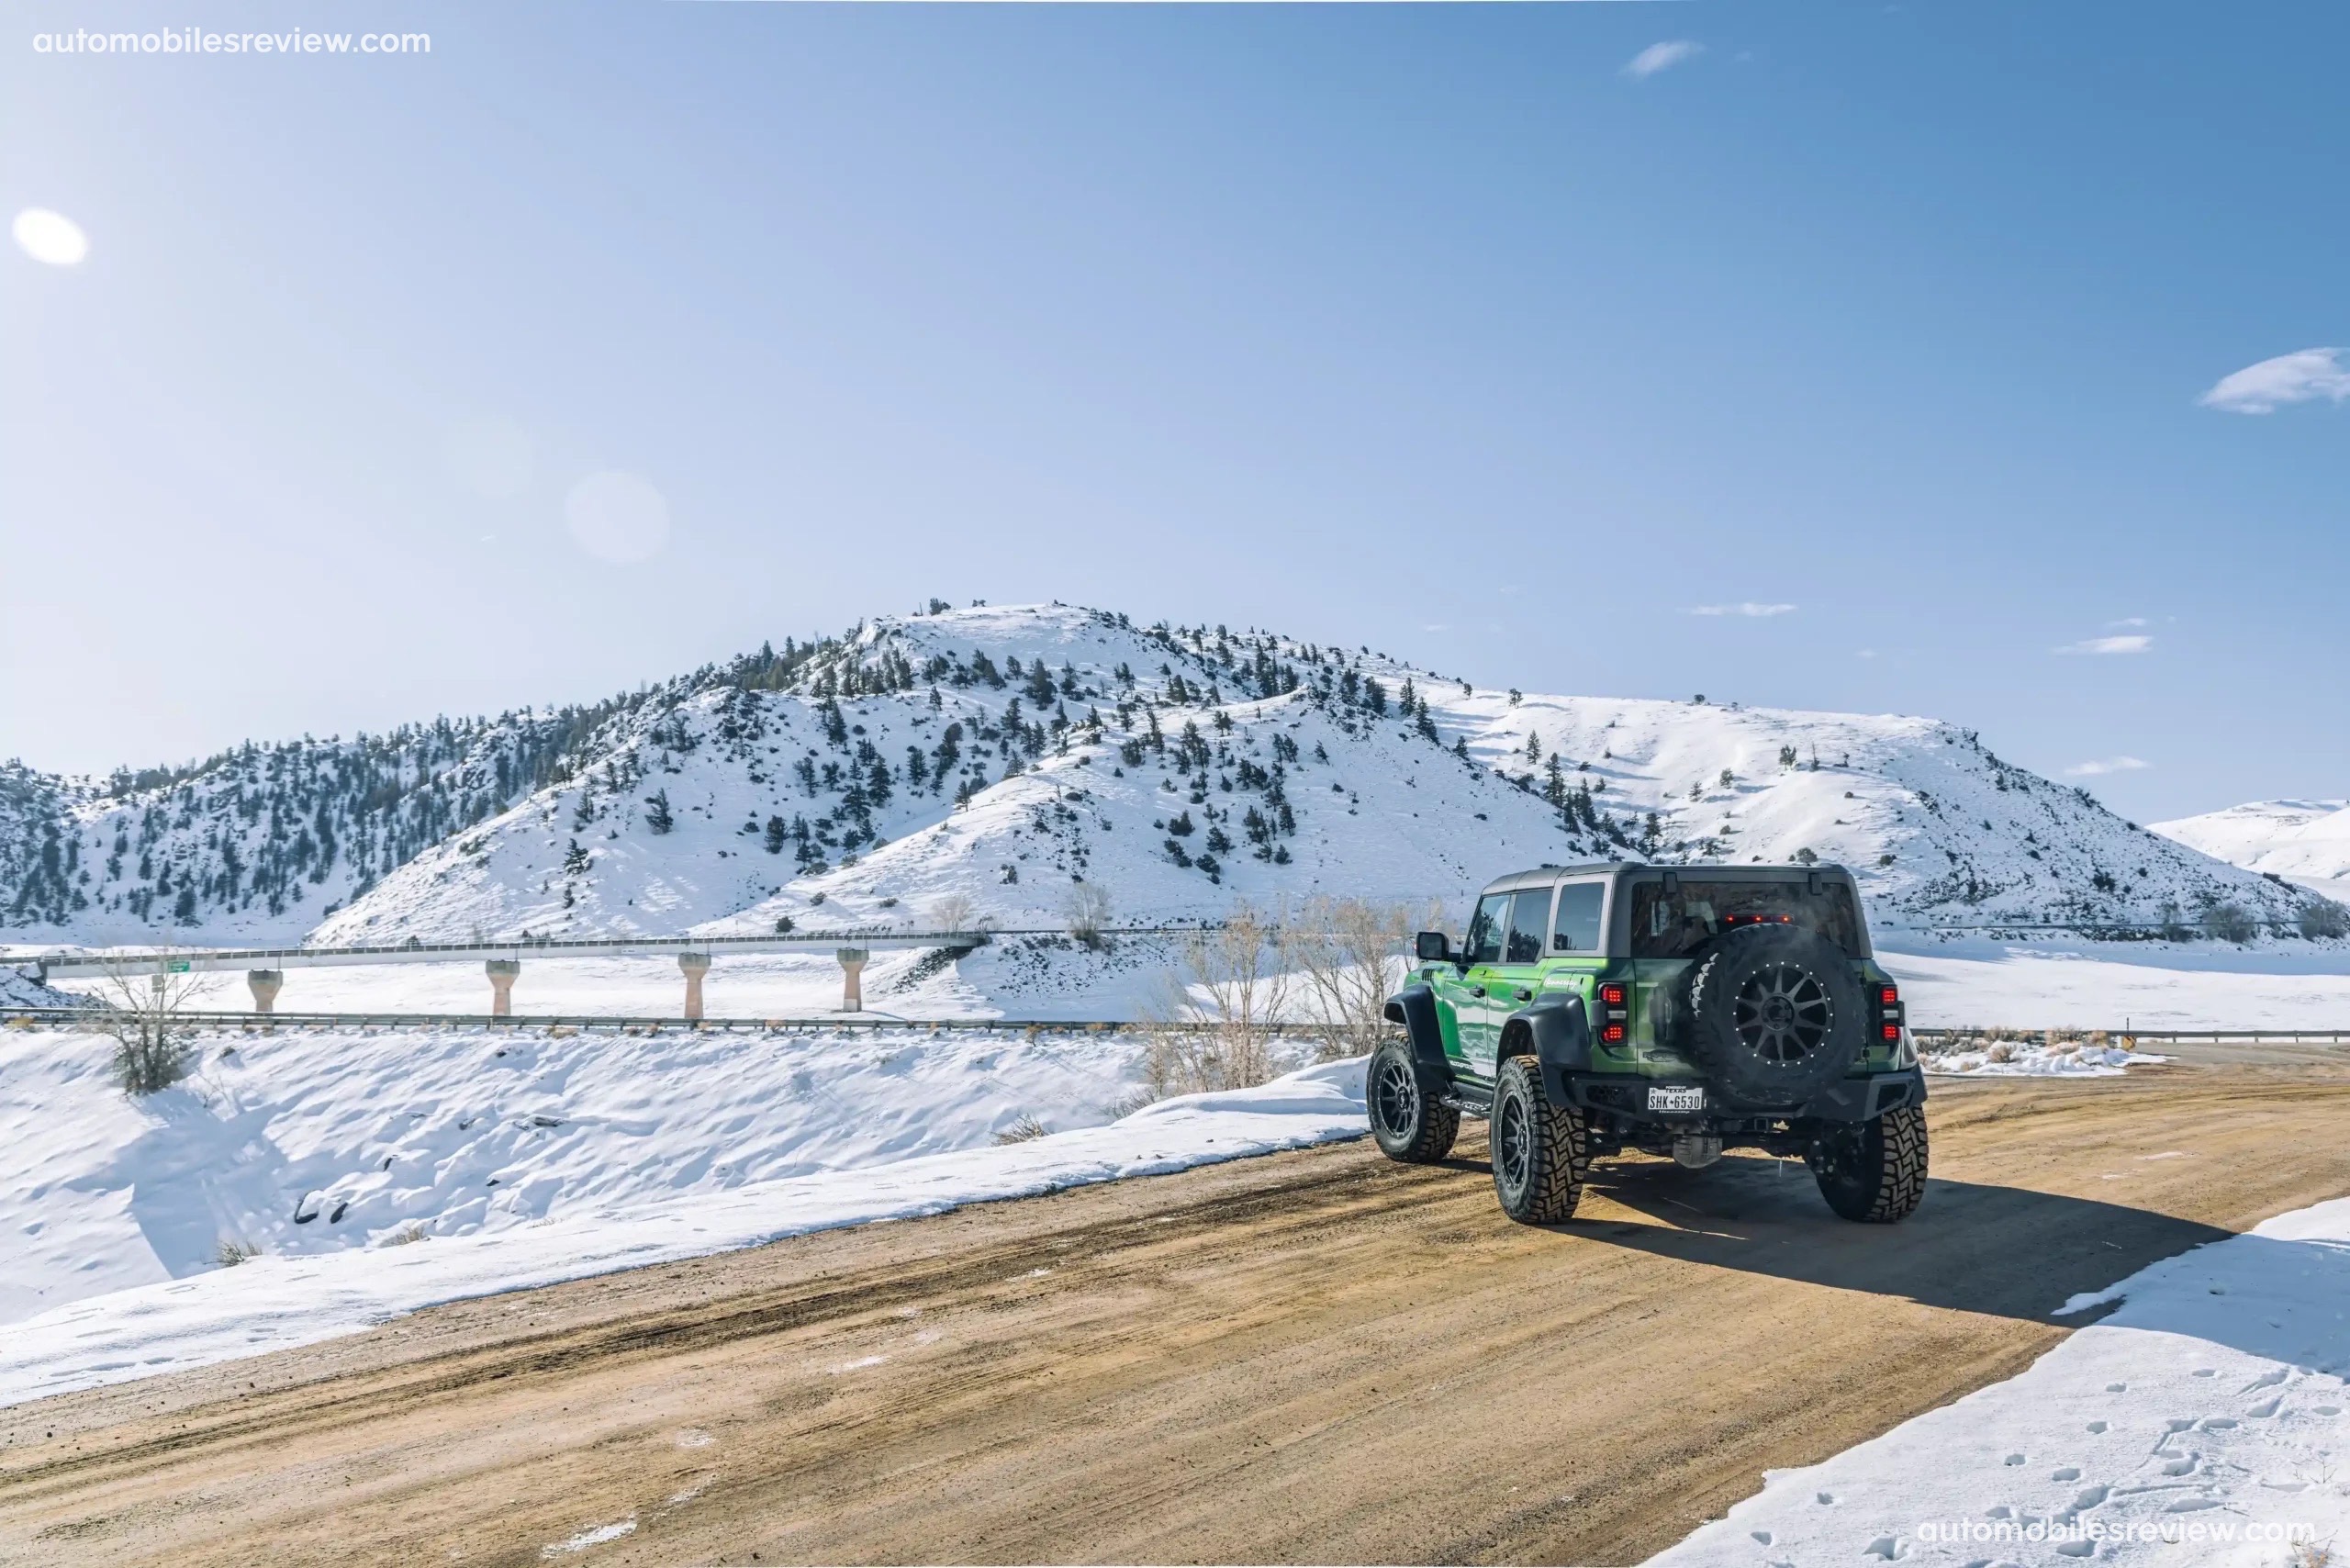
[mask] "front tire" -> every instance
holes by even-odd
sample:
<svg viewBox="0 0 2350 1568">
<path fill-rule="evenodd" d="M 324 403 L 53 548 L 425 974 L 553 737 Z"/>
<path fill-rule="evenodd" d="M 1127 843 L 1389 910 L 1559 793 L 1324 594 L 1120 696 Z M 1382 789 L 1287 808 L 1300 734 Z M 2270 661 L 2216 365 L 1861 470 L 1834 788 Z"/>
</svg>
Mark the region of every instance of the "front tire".
<svg viewBox="0 0 2350 1568">
<path fill-rule="evenodd" d="M 1836 1129 L 1815 1145 L 1810 1162 L 1821 1193 L 1832 1210 L 1845 1219 L 1860 1223 L 1892 1224 L 1907 1218 L 1923 1200 L 1928 1170 L 1928 1136 L 1923 1106 L 1911 1105 L 1893 1110 L 1866 1124 Z"/>
<path fill-rule="evenodd" d="M 1404 1163 L 1427 1164 L 1441 1160 L 1451 1151 L 1459 1132 L 1459 1109 L 1440 1103 L 1428 1091 L 1407 1046 L 1393 1041 L 1382 1045 L 1371 1058 L 1366 1074 L 1366 1103 L 1371 1133 L 1379 1148 L 1389 1159 Z"/>
<path fill-rule="evenodd" d="M 1581 1111 L 1553 1107 L 1544 1094 L 1534 1058 L 1516 1055 L 1505 1061 L 1497 1080 L 1489 1126 L 1493 1176 L 1500 1208 L 1511 1219 L 1528 1225 L 1556 1224 L 1571 1217 L 1578 1204 L 1588 1170 L 1588 1139 Z"/>
</svg>

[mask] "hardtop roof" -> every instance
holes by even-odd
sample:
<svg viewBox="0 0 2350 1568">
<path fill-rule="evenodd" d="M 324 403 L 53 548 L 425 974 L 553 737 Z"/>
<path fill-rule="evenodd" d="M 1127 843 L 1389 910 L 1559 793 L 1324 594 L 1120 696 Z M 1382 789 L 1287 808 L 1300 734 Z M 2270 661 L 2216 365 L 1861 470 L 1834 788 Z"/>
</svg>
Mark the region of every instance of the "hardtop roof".
<svg viewBox="0 0 2350 1568">
<path fill-rule="evenodd" d="M 1837 875 L 1851 879 L 1851 872 L 1840 863 L 1823 861 L 1810 867 L 1790 863 L 1737 865 L 1703 863 L 1666 866 L 1638 862 L 1608 861 L 1540 867 L 1498 876 L 1481 890 L 1480 897 L 1531 887 L 1544 886 L 1565 878 L 1622 873 L 1670 871 L 1706 880 L 1763 880 L 1807 877 L 1814 873 Z"/>
</svg>

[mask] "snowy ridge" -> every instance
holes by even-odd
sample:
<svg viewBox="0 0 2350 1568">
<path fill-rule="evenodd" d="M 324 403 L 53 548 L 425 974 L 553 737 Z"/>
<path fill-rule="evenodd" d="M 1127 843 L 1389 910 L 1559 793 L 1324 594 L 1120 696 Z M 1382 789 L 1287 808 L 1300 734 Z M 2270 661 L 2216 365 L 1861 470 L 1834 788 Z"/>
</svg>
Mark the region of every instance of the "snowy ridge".
<svg viewBox="0 0 2350 1568">
<path fill-rule="evenodd" d="M 2205 814 L 2153 824 L 2154 831 L 2207 855 L 2259 873 L 2281 877 L 2337 901 L 2350 899 L 2350 800 L 2283 800 L 2248 803 Z"/>
<path fill-rule="evenodd" d="M 1080 881 L 1108 893 L 1113 921 L 1214 919 L 1239 895 L 1273 902 L 1330 893 L 1460 906 L 1498 871 L 1588 858 L 1753 862 L 1817 857 L 1852 866 L 1880 926 L 2126 926 L 2291 922 L 2310 895 L 2120 821 L 2088 797 L 2001 761 L 1971 733 L 1930 720 L 1483 690 L 1370 653 L 1222 628 L 1141 627 L 1111 612 L 1049 604 L 877 618 L 842 637 L 753 655 L 589 710 L 413 727 L 387 739 L 243 748 L 183 777 L 72 786 L 26 774 L 1 801 L 59 826 L 53 874 L 37 856 L 0 902 L 28 940 L 308 938 L 332 943 L 536 935 L 744 933 L 875 922 L 918 927 L 949 906 L 1005 925 L 1058 925 Z"/>
</svg>

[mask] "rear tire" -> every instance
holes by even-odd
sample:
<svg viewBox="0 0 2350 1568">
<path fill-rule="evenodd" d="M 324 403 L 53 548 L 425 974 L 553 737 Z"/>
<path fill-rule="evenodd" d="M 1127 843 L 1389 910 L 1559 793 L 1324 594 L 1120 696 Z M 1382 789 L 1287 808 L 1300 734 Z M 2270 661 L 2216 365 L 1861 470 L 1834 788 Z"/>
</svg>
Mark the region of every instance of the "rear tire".
<svg viewBox="0 0 2350 1568">
<path fill-rule="evenodd" d="M 1888 1224 L 1900 1222 L 1916 1210 L 1924 1196 L 1928 1168 L 1928 1132 L 1922 1105 L 1896 1108 L 1871 1122 L 1836 1129 L 1816 1144 L 1809 1161 L 1824 1199 L 1839 1216 L 1859 1223 Z"/>
<path fill-rule="evenodd" d="M 1588 1137 L 1581 1111 L 1553 1107 L 1544 1094 L 1534 1058 L 1518 1055 L 1505 1061 L 1497 1079 L 1489 1126 L 1493 1176 L 1502 1212 L 1514 1220 L 1529 1225 L 1556 1224 L 1571 1217 L 1578 1204 L 1588 1169 Z"/>
<path fill-rule="evenodd" d="M 1427 1164 L 1441 1160 L 1449 1153 L 1457 1138 L 1460 1118 L 1459 1109 L 1440 1103 L 1427 1085 L 1407 1045 L 1391 1040 L 1374 1052 L 1366 1070 L 1366 1101 L 1368 1116 L 1374 1141 L 1389 1159 L 1404 1163 Z"/>
</svg>

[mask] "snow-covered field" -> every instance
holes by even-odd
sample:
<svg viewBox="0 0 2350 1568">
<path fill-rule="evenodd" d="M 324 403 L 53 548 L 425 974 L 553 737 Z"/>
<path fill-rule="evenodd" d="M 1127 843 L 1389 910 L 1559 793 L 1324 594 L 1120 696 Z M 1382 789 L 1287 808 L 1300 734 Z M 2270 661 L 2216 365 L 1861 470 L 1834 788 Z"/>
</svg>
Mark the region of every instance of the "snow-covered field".
<svg viewBox="0 0 2350 1568">
<path fill-rule="evenodd" d="M 2350 1536 L 2350 1198 L 2271 1218 L 2253 1230 L 2155 1264 L 2107 1291 L 2066 1304 L 2071 1312 L 2120 1299 L 2118 1310 L 2060 1344 L 2022 1374 L 1930 1412 L 1817 1466 L 1769 1473 L 1762 1492 L 1652 1561 L 1658 1568 L 1790 1568 L 1864 1563 L 2058 1565 L 2076 1562 L 2290 1568 L 2328 1559 L 2296 1553 L 2292 1532 L 2319 1549 Z"/>
<path fill-rule="evenodd" d="M 1112 1092 L 1125 1081 L 1117 1051 L 1084 1036 L 1024 1047 L 979 1039 L 934 1049 L 833 1041 L 763 1069 L 739 1055 L 739 1042 L 683 1037 L 669 1044 L 726 1052 L 719 1060 L 664 1063 L 667 1078 L 702 1081 L 711 1121 L 697 1131 L 684 1125 L 685 1093 L 657 1110 L 557 1042 L 538 1042 L 512 1062 L 513 1090 L 468 1126 L 405 1109 L 431 1091 L 400 1089 L 389 1071 L 377 1129 L 311 1127 L 318 1115 L 264 1108 L 221 1125 L 218 1136 L 252 1137 L 249 1193 L 290 1192 L 341 1161 L 322 1150 L 387 1149 L 388 1172 L 359 1169 L 310 1204 L 317 1242 L 297 1239 L 287 1211 L 269 1214 L 271 1254 L 214 1269 L 154 1282 L 54 1307 L 10 1326 L 0 1356 L 0 1404 L 188 1368 L 351 1333 L 424 1305 L 748 1246 L 811 1230 L 901 1217 L 1361 1136 L 1365 1120 L 1360 1060 L 1305 1068 L 1258 1089 L 1166 1099 L 1115 1121 L 1083 1085 Z M 232 1092 L 217 1079 L 161 1116 L 162 1148 L 129 1146 L 130 1185 L 96 1189 L 79 1226 L 95 1238 L 128 1207 L 152 1200 L 168 1247 L 198 1240 L 218 1189 L 197 1170 L 173 1165 L 179 1137 L 209 1116 L 198 1096 Z M 1058 1111 L 1100 1124 L 1001 1146 L 987 1132 L 1010 1123 L 1021 1076 L 1058 1088 L 1063 1105 L 1030 1104 L 1051 1126 Z M 754 1133 L 745 1078 L 787 1091 L 814 1115 L 780 1118 L 821 1130 L 813 1140 Z M 565 1187 L 558 1168 L 614 1139 L 640 1144 L 643 1161 L 603 1182 Z M 425 1181 L 470 1199 L 427 1226 L 375 1224 L 405 1206 L 430 1207 L 401 1182 Z M 867 1117 L 842 1114 L 856 1101 L 877 1111 L 885 1149 L 856 1159 Z M 268 1141 L 274 1125 L 315 1151 L 291 1159 Z M 337 1240 L 330 1215 L 347 1193 L 352 1204 Z M 571 1109 L 554 1127 L 532 1105 Z M 1068 1053 L 1090 1050 L 1098 1059 L 1071 1064 Z M 403 1176 L 402 1137 L 414 1139 Z M 846 1163 L 818 1170 L 819 1155 Z"/>
<path fill-rule="evenodd" d="M 1877 958 L 1897 977 L 1914 1025 L 1926 1027 L 2064 1028 L 2087 1030 L 2252 1029 L 2350 1030 L 2350 954 L 2332 946 L 2280 942 L 2237 949 L 2212 943 L 1998 943 L 1977 939 L 1935 942 L 1879 931 Z"/>
</svg>

